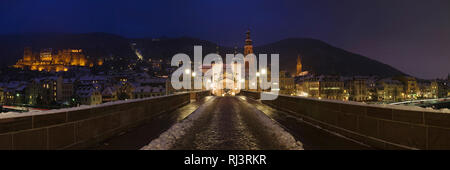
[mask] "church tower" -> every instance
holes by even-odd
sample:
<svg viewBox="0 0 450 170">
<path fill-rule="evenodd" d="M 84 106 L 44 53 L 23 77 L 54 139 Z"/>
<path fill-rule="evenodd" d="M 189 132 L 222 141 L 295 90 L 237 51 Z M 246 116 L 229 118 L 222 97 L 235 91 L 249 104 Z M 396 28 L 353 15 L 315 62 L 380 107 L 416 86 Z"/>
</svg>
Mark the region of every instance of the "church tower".
<svg viewBox="0 0 450 170">
<path fill-rule="evenodd" d="M 250 30 L 249 29 L 246 33 L 246 36 L 244 50 L 244 56 L 248 56 L 246 55 L 251 54 L 253 53 L 253 49 L 252 40 L 250 38 Z"/>
<path fill-rule="evenodd" d="M 249 54 L 253 54 L 253 48 L 252 41 L 250 37 L 250 30 L 247 30 L 246 35 L 244 50 L 244 57 L 245 57 Z M 247 61 L 249 62 L 245 62 L 245 73 L 246 77 L 245 86 L 245 90 L 249 90 L 249 80 L 247 75 L 249 75 L 249 63 L 253 63 L 255 61 Z"/>
<path fill-rule="evenodd" d="M 301 75 L 302 71 L 302 63 L 301 62 L 300 55 L 298 55 L 297 61 L 296 72 L 296 76 L 297 76 Z"/>
</svg>

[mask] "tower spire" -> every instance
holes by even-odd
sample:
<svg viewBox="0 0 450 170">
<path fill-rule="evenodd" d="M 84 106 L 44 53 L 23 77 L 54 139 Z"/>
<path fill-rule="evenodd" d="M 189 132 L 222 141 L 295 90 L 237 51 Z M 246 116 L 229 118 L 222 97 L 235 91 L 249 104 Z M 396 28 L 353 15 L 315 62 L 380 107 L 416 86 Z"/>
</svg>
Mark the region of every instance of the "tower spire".
<svg viewBox="0 0 450 170">
<path fill-rule="evenodd" d="M 250 29 L 248 29 L 246 33 L 246 36 L 244 50 L 244 56 L 248 56 L 246 55 L 253 53 L 253 48 L 252 41 L 250 37 Z"/>
<path fill-rule="evenodd" d="M 301 75 L 302 71 L 302 65 L 300 56 L 298 53 L 297 58 L 297 68 L 296 66 L 297 70 L 295 71 L 297 71 L 296 74 L 297 76 Z"/>
</svg>

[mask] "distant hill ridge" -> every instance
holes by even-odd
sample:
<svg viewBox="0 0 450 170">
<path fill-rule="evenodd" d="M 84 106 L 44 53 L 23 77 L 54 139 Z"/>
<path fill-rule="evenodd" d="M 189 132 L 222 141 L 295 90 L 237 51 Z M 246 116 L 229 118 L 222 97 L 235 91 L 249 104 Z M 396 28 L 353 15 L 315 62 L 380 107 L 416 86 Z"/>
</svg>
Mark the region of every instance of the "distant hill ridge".
<svg viewBox="0 0 450 170">
<path fill-rule="evenodd" d="M 189 37 L 173 38 L 140 38 L 132 39 L 108 33 L 89 33 L 81 34 L 59 33 L 29 33 L 20 35 L 0 35 L 0 59 L 2 60 L 0 67 L 10 66 L 23 56 L 23 49 L 28 46 L 36 50 L 44 48 L 64 49 L 65 48 L 80 48 L 84 50 L 88 56 L 95 57 L 119 56 L 126 57 L 136 57 L 131 47 L 131 43 L 136 43 L 135 47 L 139 49 L 143 55 L 145 57 L 170 59 L 175 53 L 185 53 L 192 57 L 194 44 L 203 46 L 203 55 L 210 53 L 216 52 L 218 45 L 212 42 Z M 295 72 L 296 66 L 297 55 L 300 55 L 304 69 L 317 74 L 332 74 L 348 76 L 357 75 L 369 76 L 374 75 L 382 77 L 387 77 L 406 74 L 386 64 L 368 58 L 364 56 L 352 53 L 332 46 L 322 41 L 308 38 L 289 38 L 265 45 L 253 47 L 256 54 L 263 53 L 269 54 L 274 53 L 280 54 L 280 69 L 288 71 L 292 73 Z M 218 49 L 221 55 L 234 52 L 234 48 L 220 46 Z M 242 48 L 238 48 L 238 52 L 242 52 Z"/>
</svg>

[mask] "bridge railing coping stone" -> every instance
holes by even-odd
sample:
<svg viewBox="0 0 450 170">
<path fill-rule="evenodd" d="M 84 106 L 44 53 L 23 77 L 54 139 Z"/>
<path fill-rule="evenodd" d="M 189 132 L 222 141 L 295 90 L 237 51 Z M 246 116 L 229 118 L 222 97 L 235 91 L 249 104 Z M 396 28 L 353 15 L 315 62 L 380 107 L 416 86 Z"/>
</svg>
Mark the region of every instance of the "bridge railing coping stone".
<svg viewBox="0 0 450 170">
<path fill-rule="evenodd" d="M 383 105 L 361 103 L 357 102 L 347 102 L 323 99 L 317 99 L 297 96 L 279 95 L 277 99 L 272 101 L 268 100 L 263 100 L 262 102 L 269 105 L 288 112 L 300 117 L 307 121 L 359 141 L 381 149 L 450 149 L 450 111 L 447 109 L 435 110 L 427 108 L 383 104 Z M 252 92 L 244 91 L 243 95 L 256 95 L 260 92 Z"/>
</svg>

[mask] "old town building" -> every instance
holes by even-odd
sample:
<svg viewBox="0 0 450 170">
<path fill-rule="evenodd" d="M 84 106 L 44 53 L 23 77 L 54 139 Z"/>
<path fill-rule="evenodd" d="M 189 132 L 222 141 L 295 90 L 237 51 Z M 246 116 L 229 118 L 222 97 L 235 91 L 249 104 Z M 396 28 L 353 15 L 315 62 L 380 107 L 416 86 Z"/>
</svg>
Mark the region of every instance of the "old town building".
<svg viewBox="0 0 450 170">
<path fill-rule="evenodd" d="M 402 82 L 398 81 L 399 80 L 394 80 L 390 78 L 384 78 L 386 79 L 382 79 L 377 82 L 377 93 L 378 101 L 391 102 L 395 102 L 404 100 L 405 96 L 404 90 Z"/>
</svg>

